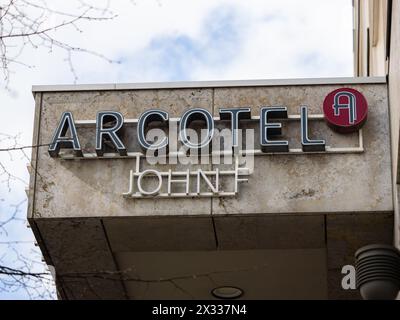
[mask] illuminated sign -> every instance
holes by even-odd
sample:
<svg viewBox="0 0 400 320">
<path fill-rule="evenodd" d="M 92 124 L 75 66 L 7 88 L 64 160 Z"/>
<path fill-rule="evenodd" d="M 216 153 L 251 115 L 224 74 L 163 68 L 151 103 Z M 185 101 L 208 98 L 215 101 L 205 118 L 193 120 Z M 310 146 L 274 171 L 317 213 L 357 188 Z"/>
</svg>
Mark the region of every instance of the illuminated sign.
<svg viewBox="0 0 400 320">
<path fill-rule="evenodd" d="M 163 198 L 200 197 L 228 197 L 237 196 L 239 189 L 238 182 L 248 182 L 247 176 L 252 173 L 250 168 L 239 166 L 239 158 L 236 156 L 232 169 L 221 170 L 218 168 L 211 170 L 196 169 L 196 170 L 187 169 L 184 171 L 174 171 L 170 169 L 166 171 L 160 171 L 152 169 L 140 170 L 140 156 L 138 155 L 136 161 L 136 170 L 130 170 L 128 191 L 122 194 L 127 198 L 142 198 L 147 196 Z M 231 190 L 220 190 L 220 184 L 221 178 L 227 179 L 231 179 L 233 183 Z M 143 178 L 153 178 L 156 183 L 151 187 L 144 187 Z M 162 190 L 163 185 L 165 185 L 164 192 Z M 180 191 L 176 190 L 178 185 Z"/>
<path fill-rule="evenodd" d="M 179 122 L 179 139 L 182 144 L 189 149 L 200 149 L 208 146 L 213 139 L 215 123 L 217 121 L 229 120 L 231 124 L 231 144 L 233 148 L 238 148 L 238 140 L 239 122 L 245 119 L 250 119 L 250 108 L 240 108 L 220 109 L 220 117 L 214 118 L 208 110 L 199 108 L 187 110 L 180 118 L 174 120 Z M 275 138 L 282 135 L 282 125 L 278 120 L 288 119 L 287 107 L 262 107 L 258 118 L 259 126 L 260 145 L 262 152 L 268 153 L 275 152 L 289 152 L 289 144 L 288 140 L 276 140 Z M 96 140 L 96 153 L 98 157 L 103 157 L 105 141 L 111 143 L 120 156 L 127 156 L 127 150 L 118 133 L 123 128 L 124 118 L 121 113 L 114 111 L 102 111 L 97 113 L 95 134 Z M 49 153 L 51 157 L 57 157 L 62 147 L 73 149 L 77 157 L 82 157 L 83 153 L 73 116 L 71 112 L 64 112 L 59 123 L 49 147 Z M 145 135 L 147 127 L 152 121 L 163 122 L 169 122 L 169 113 L 162 110 L 149 110 L 142 114 L 139 119 L 132 121 L 137 122 L 137 138 L 140 145 L 144 150 L 156 150 L 168 148 L 169 144 L 168 136 L 164 136 L 156 142 L 147 141 Z M 309 138 L 308 125 L 308 109 L 305 105 L 300 107 L 301 138 L 302 151 L 325 151 L 325 140 Z M 191 121 L 200 120 L 205 123 L 206 135 L 198 142 L 193 142 L 188 139 L 188 131 Z M 66 135 L 68 129 L 70 134 Z"/>
<path fill-rule="evenodd" d="M 75 121 L 72 112 L 64 112 L 55 131 L 48 150 L 50 157 L 59 157 L 61 151 L 69 150 L 69 156 L 60 156 L 69 160 L 73 151 L 73 159 L 93 159 L 116 158 L 136 158 L 136 169 L 129 172 L 129 185 L 123 196 L 127 198 L 160 197 L 225 197 L 238 195 L 238 182 L 248 182 L 247 178 L 253 171 L 253 163 L 249 164 L 254 155 L 306 153 L 319 153 L 346 152 L 346 148 L 327 147 L 325 139 L 317 138 L 309 128 L 309 121 L 324 119 L 331 128 L 340 133 L 349 133 L 359 130 L 359 147 L 355 149 L 350 147 L 348 152 L 363 151 L 361 128 L 367 119 L 368 107 L 366 100 L 362 94 L 356 90 L 348 88 L 340 88 L 328 94 L 323 103 L 323 115 L 309 115 L 308 106 L 299 106 L 299 115 L 289 115 L 286 106 L 262 106 L 258 115 L 251 116 L 251 108 L 220 108 L 218 117 L 214 117 L 208 110 L 201 108 L 190 108 L 181 114 L 181 118 L 174 118 L 166 111 L 159 109 L 150 109 L 141 114 L 138 119 L 125 119 L 119 111 L 101 111 L 97 113 L 96 120 L 83 122 L 92 125 L 89 129 L 94 138 L 94 153 L 88 153 L 82 148 L 77 128 L 83 121 Z M 190 161 L 185 163 L 186 168 L 177 170 L 159 170 L 161 164 L 168 164 L 160 161 L 151 163 L 151 158 L 170 159 L 177 154 L 203 160 L 199 164 L 210 164 L 208 158 L 216 155 L 228 157 L 232 168 L 219 169 L 213 159 L 210 167 L 193 167 Z M 290 147 L 289 139 L 282 139 L 284 127 L 283 122 L 300 121 L 299 134 L 301 149 L 294 149 Z M 230 189 L 221 190 L 221 179 L 231 179 Z M 141 171 L 141 162 L 144 159 L 155 166 Z M 242 127 L 246 127 L 246 143 L 243 144 Z M 221 140 L 214 144 L 215 139 L 223 137 L 224 147 L 220 150 Z M 244 126 L 244 122 L 252 122 L 253 127 Z M 132 150 L 132 144 L 139 146 L 140 150 Z M 137 141 L 127 141 L 128 137 Z M 249 156 L 243 160 L 243 155 Z"/>
<path fill-rule="evenodd" d="M 367 119 L 368 109 L 368 105 L 364 96 L 357 90 L 349 88 L 340 88 L 329 93 L 324 100 L 323 107 L 324 114 L 328 125 L 335 130 L 342 133 L 354 132 L 363 126 Z"/>
</svg>

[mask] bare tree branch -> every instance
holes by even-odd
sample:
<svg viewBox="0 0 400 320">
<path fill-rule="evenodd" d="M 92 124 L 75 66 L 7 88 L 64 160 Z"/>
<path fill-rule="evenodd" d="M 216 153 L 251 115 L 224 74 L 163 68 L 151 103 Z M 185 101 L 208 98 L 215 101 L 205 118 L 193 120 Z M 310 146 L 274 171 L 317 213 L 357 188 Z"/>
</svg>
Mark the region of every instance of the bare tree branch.
<svg viewBox="0 0 400 320">
<path fill-rule="evenodd" d="M 49 273 L 41 273 L 27 272 L 20 270 L 12 268 L 6 266 L 0 265 L 0 274 L 3 274 L 15 276 L 28 276 L 33 277 L 42 278 L 49 275 Z"/>
<path fill-rule="evenodd" d="M 11 0 L 5 1 L 0 0 L 0 70 L 3 75 L 3 79 L 4 87 L 8 87 L 13 65 L 21 65 L 31 68 L 35 66 L 22 57 L 24 50 L 29 46 L 34 49 L 41 48 L 45 48 L 51 53 L 55 48 L 63 50 L 66 55 L 65 59 L 68 64 L 75 81 L 78 79 L 72 62 L 74 53 L 84 53 L 92 55 L 111 63 L 119 63 L 102 54 L 90 49 L 78 47 L 64 41 L 62 39 L 57 31 L 66 29 L 71 27 L 78 33 L 82 32 L 80 24 L 86 21 L 94 22 L 97 21 L 106 21 L 114 19 L 116 16 L 110 9 L 110 1 L 105 1 L 105 6 L 99 7 L 82 0 L 72 0 L 65 11 L 53 9 L 46 0 Z M 75 7 L 71 3 L 79 6 Z"/>
</svg>

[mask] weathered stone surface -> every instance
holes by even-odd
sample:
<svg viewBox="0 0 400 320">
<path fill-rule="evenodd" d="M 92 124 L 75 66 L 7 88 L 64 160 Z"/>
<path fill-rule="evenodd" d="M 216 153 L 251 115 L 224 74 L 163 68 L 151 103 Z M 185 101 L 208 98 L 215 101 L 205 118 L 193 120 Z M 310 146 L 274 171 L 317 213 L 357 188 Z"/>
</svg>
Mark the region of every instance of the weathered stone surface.
<svg viewBox="0 0 400 320">
<path fill-rule="evenodd" d="M 241 185 L 240 192 L 237 198 L 228 198 L 213 202 L 213 214 L 238 214 L 271 213 L 380 211 L 393 211 L 391 179 L 390 142 L 387 91 L 386 85 L 357 85 L 352 87 L 362 92 L 366 97 L 369 104 L 369 113 L 368 120 L 363 130 L 365 152 L 360 154 L 273 155 L 255 157 L 254 172 L 247 185 Z M 215 113 L 219 107 L 251 107 L 255 116 L 261 106 L 280 105 L 288 106 L 288 114 L 299 114 L 299 105 L 309 105 L 309 114 L 322 114 L 321 106 L 326 95 L 339 86 L 325 86 L 245 88 L 230 89 L 215 89 Z M 326 126 L 323 133 L 321 132 L 319 138 L 325 138 L 329 146 L 331 130 Z"/>
<path fill-rule="evenodd" d="M 41 148 L 38 157 L 38 179 L 36 184 L 35 217 L 92 216 L 192 215 L 240 214 L 314 212 L 388 211 L 393 209 L 390 179 L 390 156 L 388 111 L 385 85 L 366 84 L 352 86 L 365 94 L 370 105 L 370 115 L 364 130 L 365 152 L 361 154 L 281 155 L 255 156 L 255 172 L 250 176 L 248 184 L 241 184 L 239 195 L 235 198 L 223 198 L 214 200 L 211 211 L 211 199 L 176 199 L 138 200 L 124 199 L 121 194 L 127 190 L 129 170 L 134 168 L 135 160 L 106 160 L 66 161 L 50 158 L 45 147 Z M 217 114 L 219 107 L 231 107 L 250 106 L 255 116 L 262 105 L 287 105 L 290 114 L 298 114 L 300 105 L 308 105 L 312 114 L 321 113 L 320 107 L 326 94 L 338 86 L 314 86 L 235 88 L 116 91 L 65 93 L 43 93 L 39 143 L 48 143 L 63 111 L 73 111 L 76 120 L 93 119 L 98 110 L 118 110 L 128 118 L 136 118 L 149 107 L 166 109 L 173 116 L 178 116 L 189 107 L 203 107 Z M 324 138 L 336 146 L 355 146 L 355 137 L 335 134 L 325 124 L 319 122 L 313 135 Z M 298 144 L 299 134 L 294 126 L 290 127 L 288 136 Z M 232 180 L 220 182 L 224 189 L 232 190 Z M 186 167 L 185 166 L 161 166 L 165 169 Z M 149 167 L 143 161 L 143 168 Z M 211 97 L 214 89 L 214 101 Z"/>
<path fill-rule="evenodd" d="M 129 170 L 135 169 L 135 159 L 123 160 L 100 160 L 66 161 L 52 158 L 48 155 L 47 148 L 41 148 L 39 154 L 38 172 L 40 176 L 38 180 L 35 201 L 35 217 L 133 216 L 162 215 L 210 215 L 211 199 L 196 199 L 195 206 L 192 199 L 178 199 L 136 200 L 123 198 L 122 194 L 128 190 Z M 168 110 L 172 116 L 179 116 L 188 108 L 201 107 L 212 111 L 211 89 L 204 90 L 187 89 L 183 90 L 150 90 L 106 92 L 52 93 L 44 94 L 41 113 L 40 144 L 49 143 L 63 111 L 72 111 L 76 120 L 88 120 L 95 119 L 97 111 L 108 110 L 118 110 L 127 118 L 138 118 L 142 112 L 150 108 L 158 108 Z M 169 166 L 162 165 L 162 170 L 174 169 L 179 170 L 183 165 Z M 142 169 L 150 166 L 142 160 Z M 201 167 L 207 170 L 207 165 Z"/>
</svg>

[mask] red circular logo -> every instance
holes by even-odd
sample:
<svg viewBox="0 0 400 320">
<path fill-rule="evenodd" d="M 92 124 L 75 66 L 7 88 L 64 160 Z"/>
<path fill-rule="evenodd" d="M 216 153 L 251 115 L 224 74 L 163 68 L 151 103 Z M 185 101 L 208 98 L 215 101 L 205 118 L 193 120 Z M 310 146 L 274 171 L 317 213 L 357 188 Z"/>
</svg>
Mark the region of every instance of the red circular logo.
<svg viewBox="0 0 400 320">
<path fill-rule="evenodd" d="M 325 119 L 330 127 L 339 132 L 343 133 L 347 133 L 356 131 L 363 126 L 367 119 L 368 109 L 368 105 L 364 96 L 357 90 L 349 88 L 341 88 L 333 91 L 326 96 L 323 105 L 323 110 Z"/>
</svg>

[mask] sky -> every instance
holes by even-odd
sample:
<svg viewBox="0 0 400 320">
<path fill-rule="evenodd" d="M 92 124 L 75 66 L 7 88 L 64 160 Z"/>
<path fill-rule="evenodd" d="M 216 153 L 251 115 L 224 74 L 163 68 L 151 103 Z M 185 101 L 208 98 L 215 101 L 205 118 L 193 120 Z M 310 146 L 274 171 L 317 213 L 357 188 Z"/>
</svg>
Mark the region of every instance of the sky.
<svg viewBox="0 0 400 320">
<path fill-rule="evenodd" d="M 62 49 L 25 46 L 20 58 L 25 64 L 10 65 L 10 78 L 7 88 L 0 77 L 0 149 L 12 146 L 16 143 L 20 146 L 29 146 L 32 142 L 34 102 L 30 87 L 40 84 L 103 83 L 228 80 L 292 78 L 349 77 L 353 75 L 352 0 L 188 0 L 110 0 L 110 9 L 117 17 L 103 21 L 81 21 L 76 27 L 70 26 L 57 30 L 54 35 L 58 40 L 104 55 L 105 59 L 92 54 L 75 52 L 70 58 L 76 74 L 71 73 L 67 52 Z M 27 157 L 19 151 L 13 152 L 0 152 L 0 165 L 4 165 L 13 176 L 11 180 L 4 174 L 0 175 L 0 258 L 13 267 L 20 267 L 20 261 L 16 261 L 16 253 L 28 258 L 41 256 L 33 245 L 33 236 L 30 229 L 26 227 L 26 199 L 25 190 L 29 177 L 26 167 L 31 150 L 27 150 Z M 78 10 L 76 1 L 52 0 L 49 4 L 55 10 Z M 0 299 L 30 299 L 29 294 L 24 290 L 4 291 L 0 290 Z M 19 219 L 7 224 L 7 229 L 1 226 L 16 211 Z M 58 21 L 56 17 L 50 16 L 45 23 L 50 26 Z M 26 267 L 40 272 L 43 268 L 41 264 Z M 17 50 L 21 47 L 16 40 L 10 50 Z M 23 241 L 12 248 L 7 241 Z M 102 0 L 93 1 L 98 6 L 102 6 Z"/>
</svg>

